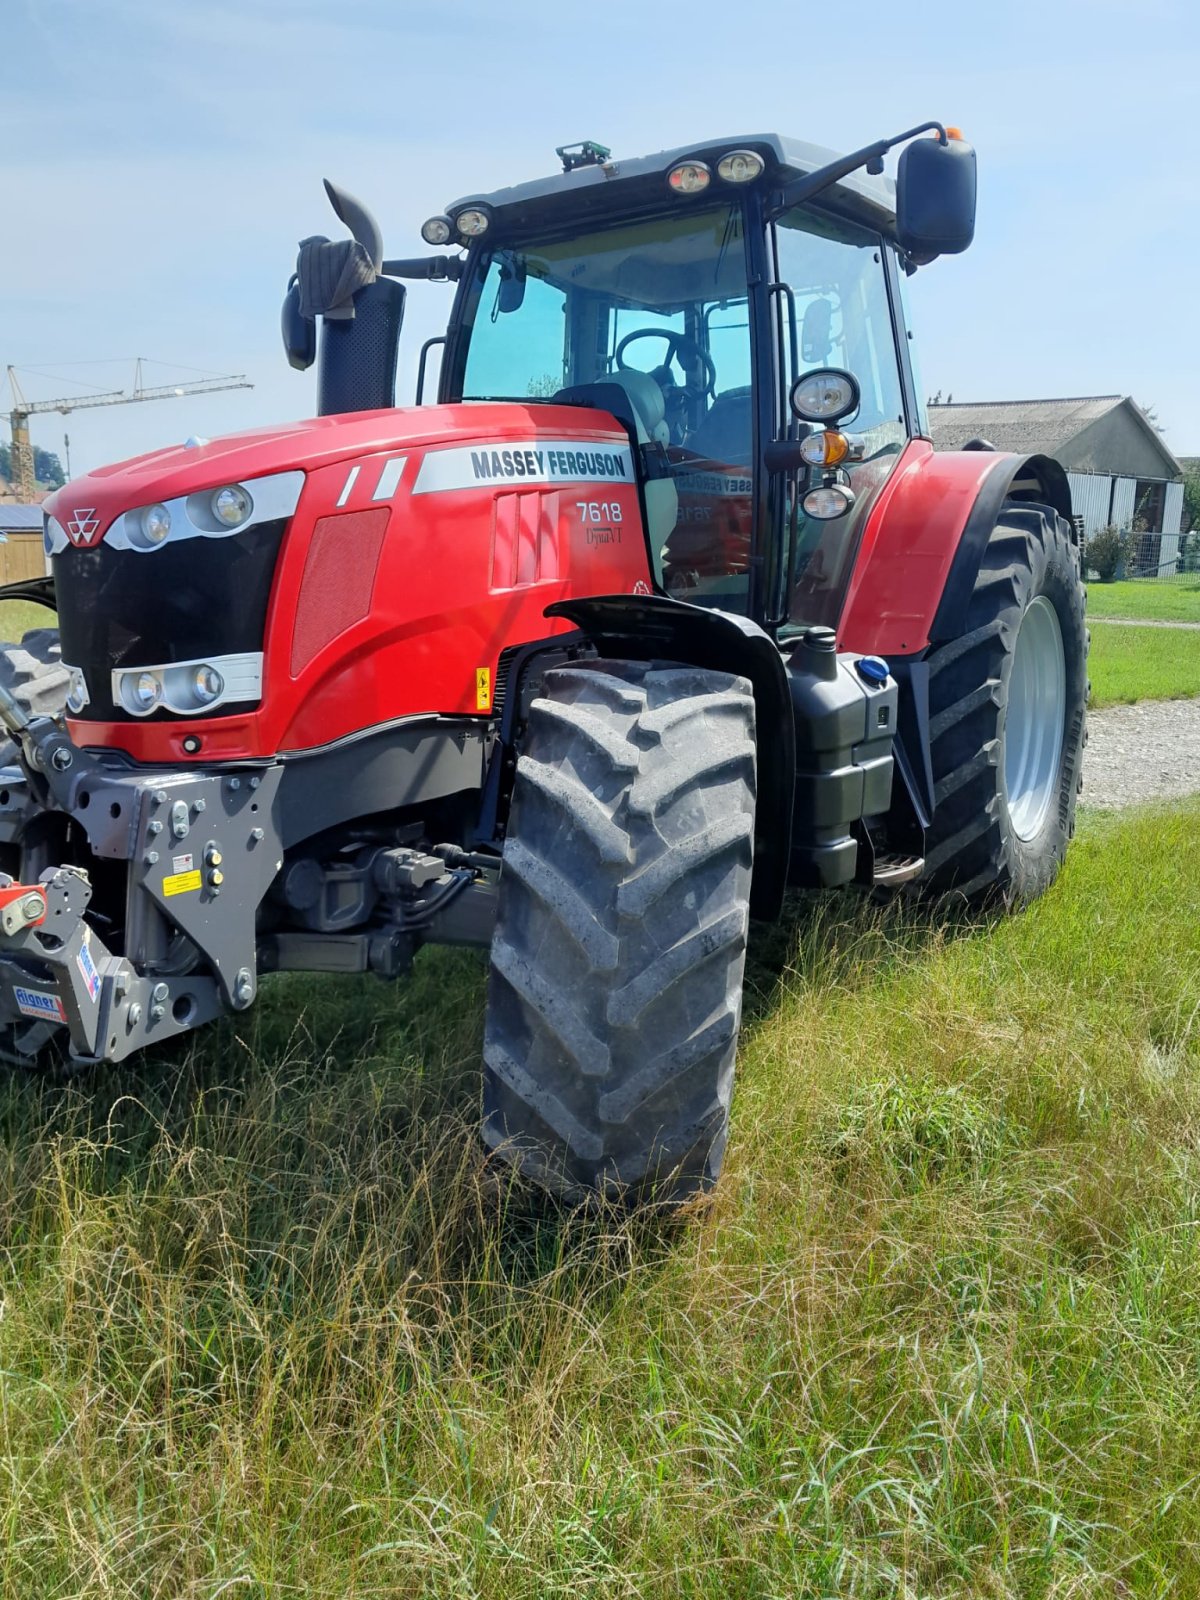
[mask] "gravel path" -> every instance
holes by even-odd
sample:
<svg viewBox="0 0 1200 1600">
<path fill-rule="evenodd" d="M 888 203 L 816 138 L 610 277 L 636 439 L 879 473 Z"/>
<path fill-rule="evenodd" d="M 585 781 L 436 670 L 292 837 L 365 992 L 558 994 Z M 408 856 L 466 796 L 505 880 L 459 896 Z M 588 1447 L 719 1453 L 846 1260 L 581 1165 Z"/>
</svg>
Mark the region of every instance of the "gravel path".
<svg viewBox="0 0 1200 1600">
<path fill-rule="evenodd" d="M 1120 807 L 1152 799 L 1177 797 L 1200 791 L 1200 698 L 1171 701 L 1150 701 L 1089 712 L 1082 804 L 1107 808 Z"/>
<path fill-rule="evenodd" d="M 1135 627 L 1147 627 L 1195 631 L 1200 630 L 1200 622 L 1190 621 L 1155 619 L 1144 619 L 1098 616 L 1089 616 L 1089 624 Z"/>
</svg>

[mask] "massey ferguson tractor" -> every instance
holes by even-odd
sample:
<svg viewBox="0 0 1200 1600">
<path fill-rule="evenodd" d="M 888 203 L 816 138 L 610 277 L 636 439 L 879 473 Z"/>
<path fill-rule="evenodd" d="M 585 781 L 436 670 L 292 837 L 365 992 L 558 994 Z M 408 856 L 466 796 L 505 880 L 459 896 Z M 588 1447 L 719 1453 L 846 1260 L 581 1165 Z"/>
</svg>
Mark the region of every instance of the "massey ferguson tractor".
<svg viewBox="0 0 1200 1600">
<path fill-rule="evenodd" d="M 1071 837 L 1084 741 L 1087 650 L 1080 559 L 1065 475 L 1052 460 L 973 447 L 935 454 L 912 363 L 905 276 L 972 241 L 976 156 L 957 132 L 931 123 L 842 157 L 771 135 L 714 141 L 628 161 L 591 142 L 561 149 L 557 175 L 453 203 L 420 229 L 432 255 L 391 261 L 364 206 L 326 185 L 349 239 L 305 239 L 283 311 L 291 365 L 318 364 L 319 417 L 157 452 L 77 478 L 45 503 L 49 577 L 7 591 L 54 605 L 59 629 L 5 650 L 0 712 L 11 739 L 0 781 L 0 1020 L 10 1061 L 113 1062 L 255 1003 L 264 975 L 292 971 L 402 975 L 423 943 L 477 944 L 490 950 L 481 1129 L 488 1148 L 558 1195 L 680 1201 L 716 1180 L 727 1137 L 748 920 L 779 916 L 786 887 L 899 886 L 1019 905 L 1051 884 Z M 406 278 L 454 286 L 447 333 L 422 350 L 416 406 L 393 404 Z M 440 347 L 437 403 L 421 404 L 432 347 Z M 894 183 L 881 176 L 891 147 L 903 146 Z"/>
</svg>

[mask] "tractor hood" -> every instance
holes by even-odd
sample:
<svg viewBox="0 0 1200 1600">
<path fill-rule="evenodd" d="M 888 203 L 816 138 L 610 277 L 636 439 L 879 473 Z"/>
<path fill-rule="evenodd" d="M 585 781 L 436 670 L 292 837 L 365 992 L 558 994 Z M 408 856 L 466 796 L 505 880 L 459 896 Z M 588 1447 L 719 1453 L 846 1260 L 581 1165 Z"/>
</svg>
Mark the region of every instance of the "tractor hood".
<svg viewBox="0 0 1200 1600">
<path fill-rule="evenodd" d="M 47 551 L 52 555 L 71 546 L 89 548 L 101 543 L 117 518 L 127 511 L 170 502 L 222 487 L 289 473 L 306 474 L 337 463 L 390 451 L 413 450 L 480 439 L 503 443 L 546 433 L 578 434 L 594 425 L 611 434 L 614 424 L 606 415 L 581 413 L 580 409 L 493 401 L 450 405 L 398 408 L 313 418 L 270 428 L 251 430 L 195 444 L 167 447 L 75 478 L 45 501 Z"/>
<path fill-rule="evenodd" d="M 481 601 L 497 590 L 555 580 L 542 596 L 531 586 L 529 604 L 540 623 L 542 607 L 566 593 L 556 554 L 563 539 L 558 486 L 571 484 L 621 492 L 630 518 L 636 511 L 637 467 L 628 434 L 609 414 L 579 407 L 489 401 L 338 415 L 157 452 L 75 479 L 47 502 L 46 541 L 54 583 L 63 659 L 74 672 L 71 715 L 110 725 L 195 719 L 243 718 L 263 701 L 271 606 L 277 602 L 285 645 L 290 674 L 271 706 L 287 727 L 293 719 L 288 696 L 308 693 L 296 678 L 310 641 L 336 622 L 354 575 L 366 574 L 366 614 L 376 564 L 383 559 L 397 563 L 387 591 L 395 597 L 415 593 L 414 562 L 435 577 L 427 614 L 439 617 L 444 597 L 435 569 L 451 550 L 459 560 L 469 537 L 479 546 L 473 568 Z M 504 549 L 505 517 L 520 514 L 511 531 L 512 563 L 488 577 L 496 501 L 503 499 L 497 548 Z M 574 559 L 577 571 L 620 560 L 584 537 Z M 359 695 L 346 690 L 337 701 L 353 732 Z M 628 588 L 645 568 L 621 569 L 618 587 Z M 627 543 L 631 559 L 645 560 L 640 541 Z M 538 557 L 537 529 L 545 523 L 545 551 Z M 290 560 L 293 586 L 278 577 Z"/>
</svg>

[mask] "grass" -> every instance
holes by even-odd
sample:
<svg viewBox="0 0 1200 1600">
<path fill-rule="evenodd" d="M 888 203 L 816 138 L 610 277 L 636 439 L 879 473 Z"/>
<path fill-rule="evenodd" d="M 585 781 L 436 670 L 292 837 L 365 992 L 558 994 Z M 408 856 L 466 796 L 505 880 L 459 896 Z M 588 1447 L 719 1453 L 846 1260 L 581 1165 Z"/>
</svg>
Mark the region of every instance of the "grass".
<svg viewBox="0 0 1200 1600">
<path fill-rule="evenodd" d="M 1200 631 L 1108 625 L 1091 622 L 1091 648 L 1088 665 L 1092 688 L 1091 705 L 1101 707 L 1150 699 L 1178 699 L 1200 695 Z"/>
<path fill-rule="evenodd" d="M 366 980 L 277 980 L 253 1012 L 163 1056 L 74 1085 L 0 1084 L 0 1594 L 9 1600 L 103 1597 L 667 1597 L 901 1599 L 1183 1595 L 1200 1593 L 1200 986 L 1200 804 L 1127 816 L 1087 815 L 1060 885 L 1023 916 L 973 924 L 843 897 L 805 904 L 754 946 L 728 1171 L 712 1203 L 674 1226 L 612 1216 L 566 1216 L 488 1173 L 474 1141 L 483 963 L 468 952 L 426 951 L 410 984 L 388 988 Z"/>
<path fill-rule="evenodd" d="M 1115 617 L 1139 620 L 1160 620 L 1200 622 L 1200 575 L 1164 582 L 1147 581 L 1095 582 L 1088 585 L 1088 613 L 1093 618 Z"/>
<path fill-rule="evenodd" d="M 47 608 L 28 601 L 14 600 L 2 600 L 0 604 L 0 641 L 20 641 L 28 630 L 58 626 L 56 614 Z"/>
</svg>

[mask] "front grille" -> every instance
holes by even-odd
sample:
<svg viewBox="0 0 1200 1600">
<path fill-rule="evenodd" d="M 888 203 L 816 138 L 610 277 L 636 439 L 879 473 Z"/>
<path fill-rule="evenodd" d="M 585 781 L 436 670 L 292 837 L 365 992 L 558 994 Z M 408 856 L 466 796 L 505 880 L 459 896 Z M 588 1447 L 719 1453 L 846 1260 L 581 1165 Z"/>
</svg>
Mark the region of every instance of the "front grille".
<svg viewBox="0 0 1200 1600">
<path fill-rule="evenodd" d="M 262 652 L 268 606 L 286 518 L 213 539 L 188 539 L 147 552 L 117 549 L 102 543 L 92 549 L 66 549 L 52 560 L 63 660 L 83 672 L 90 700 L 82 716 L 95 720 L 134 721 L 112 695 L 112 670 Z M 245 707 L 230 702 L 209 715 L 234 715 Z M 174 720 L 171 713 L 158 709 L 149 720 Z"/>
</svg>

